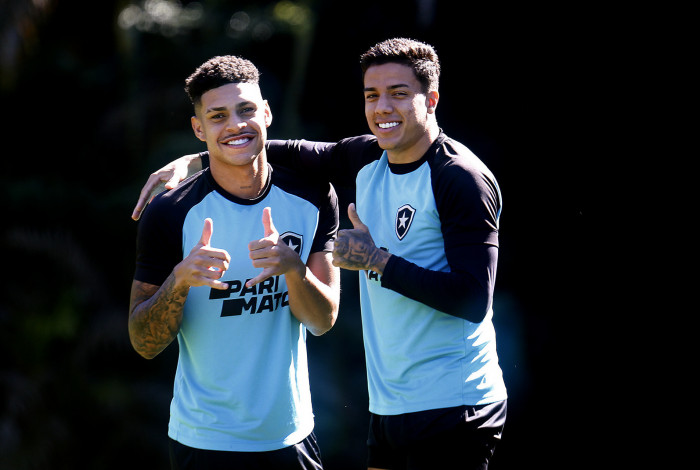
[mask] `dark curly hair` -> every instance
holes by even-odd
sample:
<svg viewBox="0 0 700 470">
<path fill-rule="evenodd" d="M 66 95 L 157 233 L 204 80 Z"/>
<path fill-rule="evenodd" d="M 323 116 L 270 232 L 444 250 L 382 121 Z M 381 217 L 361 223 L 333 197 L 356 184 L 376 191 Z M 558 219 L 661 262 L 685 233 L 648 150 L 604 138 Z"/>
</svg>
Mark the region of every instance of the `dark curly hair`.
<svg viewBox="0 0 700 470">
<path fill-rule="evenodd" d="M 195 105 L 199 103 L 203 94 L 212 89 L 231 83 L 247 83 L 258 84 L 260 74 L 257 68 L 251 61 L 235 56 L 228 55 L 213 57 L 197 68 L 194 73 L 187 78 L 185 82 L 185 90 L 192 104 Z"/>
<path fill-rule="evenodd" d="M 361 55 L 360 61 L 363 77 L 368 68 L 374 65 L 381 65 L 387 63 L 398 63 L 410 66 L 423 88 L 423 93 L 432 90 L 438 91 L 440 70 L 440 66 L 437 54 L 432 46 L 415 40 L 404 38 L 394 38 L 380 42 Z"/>
</svg>

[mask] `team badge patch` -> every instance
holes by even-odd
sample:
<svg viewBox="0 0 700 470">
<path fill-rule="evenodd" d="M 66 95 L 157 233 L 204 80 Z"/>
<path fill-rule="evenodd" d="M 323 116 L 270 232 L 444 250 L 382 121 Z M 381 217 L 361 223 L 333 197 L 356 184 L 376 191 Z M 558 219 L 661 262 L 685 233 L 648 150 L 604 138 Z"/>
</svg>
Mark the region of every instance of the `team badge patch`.
<svg viewBox="0 0 700 470">
<path fill-rule="evenodd" d="M 398 209 L 395 224 L 395 229 L 397 237 L 401 240 L 405 237 L 411 226 L 416 210 L 407 203 Z"/>
<path fill-rule="evenodd" d="M 301 256 L 303 245 L 303 236 L 292 232 L 286 232 L 280 235 L 280 239 L 297 253 Z"/>
</svg>

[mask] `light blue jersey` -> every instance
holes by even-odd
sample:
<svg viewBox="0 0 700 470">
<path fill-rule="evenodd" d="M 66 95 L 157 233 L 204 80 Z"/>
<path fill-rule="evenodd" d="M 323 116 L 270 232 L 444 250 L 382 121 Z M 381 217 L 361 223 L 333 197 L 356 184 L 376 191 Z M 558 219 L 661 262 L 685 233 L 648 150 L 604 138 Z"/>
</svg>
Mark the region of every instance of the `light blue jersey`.
<svg viewBox="0 0 700 470">
<path fill-rule="evenodd" d="M 190 447 L 224 451 L 268 451 L 290 446 L 302 440 L 313 431 L 314 423 L 309 384 L 306 350 L 306 328 L 291 314 L 285 276 L 273 277 L 251 288 L 245 288 L 245 282 L 259 274 L 249 258 L 248 243 L 263 237 L 262 210 L 269 205 L 275 226 L 284 240 L 297 251 L 305 263 L 312 252 L 330 249 L 334 232 L 337 228 L 337 213 L 333 216 L 334 195 L 327 184 L 314 187 L 290 178 L 281 170 L 275 170 L 264 194 L 254 201 L 241 200 L 226 193 L 215 183 L 208 170 L 154 201 L 145 213 L 140 229 L 137 279 L 157 284 L 162 283 L 162 274 L 149 266 L 155 265 L 163 274 L 185 257 L 200 240 L 205 218 L 213 218 L 212 247 L 224 249 L 231 255 L 231 265 L 221 280 L 229 284 L 229 289 L 222 291 L 203 286 L 190 288 L 178 337 L 179 356 L 170 411 L 169 436 Z M 180 259 L 172 259 L 176 252 Z"/>
<path fill-rule="evenodd" d="M 372 272 L 360 272 L 360 284 L 363 330 L 367 365 L 370 411 L 376 414 L 390 415 L 463 405 L 479 405 L 504 400 L 507 396 L 496 352 L 496 340 L 490 307 L 482 321 L 476 323 L 438 310 L 383 286 L 379 274 Z M 369 229 L 376 244 L 406 261 L 431 271 L 449 272 L 451 268 L 446 255 L 443 234 L 446 217 L 438 209 L 434 188 L 448 183 L 435 180 L 436 165 L 426 159 L 406 173 L 392 171 L 385 152 L 381 158 L 365 166 L 357 175 L 356 204 L 359 216 Z M 481 236 L 488 244 L 492 236 L 483 232 Z"/>
<path fill-rule="evenodd" d="M 314 178 L 331 181 L 337 188 L 353 188 L 358 213 L 377 245 L 392 254 L 382 274 L 360 272 L 360 292 L 370 411 L 380 415 L 394 415 L 462 405 L 483 405 L 508 399 L 497 355 L 492 309 L 497 267 L 499 240 L 499 222 L 502 205 L 500 190 L 493 174 L 468 148 L 441 132 L 419 161 L 403 165 L 391 164 L 372 135 L 347 138 L 338 142 L 278 141 L 269 143 L 268 152 L 271 161 L 305 168 Z"/>
</svg>

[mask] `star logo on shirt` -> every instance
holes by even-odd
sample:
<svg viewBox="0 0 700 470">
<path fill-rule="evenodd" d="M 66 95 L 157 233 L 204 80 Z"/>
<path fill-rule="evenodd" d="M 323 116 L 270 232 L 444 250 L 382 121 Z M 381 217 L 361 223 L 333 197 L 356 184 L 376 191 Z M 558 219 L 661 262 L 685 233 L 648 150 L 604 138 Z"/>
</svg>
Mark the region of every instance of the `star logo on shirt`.
<svg viewBox="0 0 700 470">
<path fill-rule="evenodd" d="M 413 221 L 416 210 L 408 204 L 405 204 L 398 209 L 396 217 L 395 225 L 395 229 L 397 237 L 401 240 L 405 237 Z"/>
<path fill-rule="evenodd" d="M 280 239 L 297 253 L 301 256 L 303 245 L 303 236 L 293 232 L 286 232 L 280 235 Z"/>
</svg>

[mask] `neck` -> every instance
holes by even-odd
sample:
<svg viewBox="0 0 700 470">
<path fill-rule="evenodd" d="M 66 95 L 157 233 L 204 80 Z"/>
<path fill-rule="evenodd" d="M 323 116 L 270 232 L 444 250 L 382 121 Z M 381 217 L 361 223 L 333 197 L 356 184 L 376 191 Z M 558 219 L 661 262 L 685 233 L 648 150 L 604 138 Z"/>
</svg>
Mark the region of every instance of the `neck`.
<svg viewBox="0 0 700 470">
<path fill-rule="evenodd" d="M 426 128 L 424 133 L 418 141 L 409 148 L 401 150 L 395 149 L 396 150 L 387 149 L 387 157 L 390 163 L 403 164 L 411 163 L 419 160 L 437 138 L 440 132 L 440 130 L 436 123 Z"/>
<path fill-rule="evenodd" d="M 212 161 L 210 165 L 212 177 L 225 191 L 237 197 L 244 199 L 253 199 L 259 196 L 263 192 L 268 178 L 269 168 L 265 157 L 261 154 L 252 164 L 241 166 L 224 164 Z"/>
</svg>

